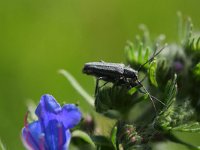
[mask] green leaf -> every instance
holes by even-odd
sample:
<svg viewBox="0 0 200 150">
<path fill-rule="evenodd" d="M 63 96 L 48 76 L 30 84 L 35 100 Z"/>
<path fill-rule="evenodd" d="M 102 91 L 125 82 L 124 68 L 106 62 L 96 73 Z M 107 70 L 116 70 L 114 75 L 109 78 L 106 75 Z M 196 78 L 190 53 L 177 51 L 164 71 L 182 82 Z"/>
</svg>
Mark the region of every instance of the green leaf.
<svg viewBox="0 0 200 150">
<path fill-rule="evenodd" d="M 127 92 L 132 95 L 139 89 L 137 87 L 134 87 L 132 88 Z"/>
<path fill-rule="evenodd" d="M 189 123 L 180 125 L 171 129 L 174 131 L 187 132 L 191 132 L 200 133 L 200 123 L 198 122 L 191 122 Z"/>
<path fill-rule="evenodd" d="M 143 43 L 140 43 L 138 51 L 138 63 L 141 64 L 142 64 L 143 60 L 142 62 L 142 53 L 143 47 Z"/>
<path fill-rule="evenodd" d="M 178 33 L 180 42 L 182 43 L 183 33 L 183 20 L 181 12 L 177 12 L 178 22 Z"/>
<path fill-rule="evenodd" d="M 6 150 L 5 146 L 4 145 L 1 140 L 0 138 L 0 149 L 2 150 Z"/>
<path fill-rule="evenodd" d="M 148 61 L 150 50 L 149 48 L 146 48 L 146 51 L 144 57 L 144 62 Z"/>
<path fill-rule="evenodd" d="M 165 101 L 168 107 L 168 109 L 175 100 L 175 98 L 177 91 L 177 87 L 176 82 L 177 76 L 175 75 L 173 80 L 169 80 L 166 86 L 165 91 L 165 95 L 164 93 L 165 97 Z"/>
<path fill-rule="evenodd" d="M 156 87 L 158 87 L 158 84 L 156 78 L 156 74 L 157 64 L 155 60 L 150 64 L 149 71 L 149 77 L 151 84 L 155 86 Z"/>
<path fill-rule="evenodd" d="M 121 113 L 119 111 L 115 110 L 108 110 L 102 113 L 102 114 L 109 118 L 113 119 L 117 119 L 122 117 Z"/>
<path fill-rule="evenodd" d="M 193 26 L 191 18 L 188 17 L 186 21 L 185 30 L 185 36 L 184 34 L 185 38 L 185 42 L 186 44 L 189 43 L 190 38 L 191 40 L 192 34 Z"/>
<path fill-rule="evenodd" d="M 196 65 L 193 70 L 193 73 L 197 80 L 200 80 L 200 62 L 197 64 Z"/>
<path fill-rule="evenodd" d="M 143 31 L 143 33 L 142 40 L 145 46 L 149 44 L 150 44 L 150 36 L 149 31 L 146 25 L 144 24 L 140 24 L 139 27 L 139 29 Z"/>
<path fill-rule="evenodd" d="M 191 36 L 186 45 L 187 50 L 191 51 L 192 52 L 199 52 L 200 50 L 200 36 L 193 36 L 192 38 Z"/>
<path fill-rule="evenodd" d="M 127 45 L 125 47 L 125 54 L 128 61 L 128 62 L 132 63 L 136 61 L 137 58 L 136 57 L 134 49 L 134 45 L 131 41 L 127 41 Z"/>
<path fill-rule="evenodd" d="M 196 42 L 196 49 L 200 50 L 200 38 L 199 36 Z"/>
<path fill-rule="evenodd" d="M 184 145 L 185 146 L 192 150 L 200 150 L 200 146 L 196 146 L 189 143 L 183 141 L 178 138 L 174 135 L 170 133 L 169 133 L 167 134 L 166 135 L 167 139 L 173 142 Z"/>
<path fill-rule="evenodd" d="M 111 137 L 111 141 L 115 149 L 116 150 L 117 150 L 117 144 L 116 146 L 117 142 L 117 127 L 115 125 L 113 129 L 112 128 Z"/>
<path fill-rule="evenodd" d="M 105 146 L 111 146 L 112 148 L 112 144 L 108 138 L 104 136 L 93 136 L 91 137 L 93 141 L 96 145 Z"/>
<path fill-rule="evenodd" d="M 94 147 L 95 147 L 95 144 L 92 140 L 88 134 L 80 130 L 76 130 L 72 132 L 72 137 L 78 137 L 82 139 L 86 142 L 90 144 Z"/>
</svg>

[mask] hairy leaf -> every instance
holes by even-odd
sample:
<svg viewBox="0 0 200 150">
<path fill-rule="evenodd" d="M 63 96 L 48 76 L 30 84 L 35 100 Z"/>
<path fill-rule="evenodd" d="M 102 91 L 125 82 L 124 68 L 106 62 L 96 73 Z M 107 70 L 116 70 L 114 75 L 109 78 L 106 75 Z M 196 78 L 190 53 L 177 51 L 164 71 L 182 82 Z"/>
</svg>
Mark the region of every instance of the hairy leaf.
<svg viewBox="0 0 200 150">
<path fill-rule="evenodd" d="M 158 87 L 158 84 L 156 78 L 156 74 L 157 64 L 155 60 L 152 62 L 151 63 L 149 69 L 149 77 L 151 84 L 155 86 L 156 87 Z"/>
<path fill-rule="evenodd" d="M 137 59 L 139 64 L 142 64 L 143 62 L 143 61 L 142 57 L 143 59 L 142 55 L 143 47 L 143 43 L 140 43 L 140 45 L 138 51 L 138 59 Z"/>
<path fill-rule="evenodd" d="M 190 123 L 183 124 L 173 128 L 171 129 L 174 131 L 189 132 L 193 132 L 198 133 L 196 132 L 200 133 L 200 123 L 198 122 L 188 122 Z"/>
<path fill-rule="evenodd" d="M 117 144 L 116 146 L 117 142 L 117 138 L 116 140 L 117 136 L 116 138 L 117 134 L 117 128 L 118 127 L 114 126 L 111 133 L 111 141 L 115 149 L 116 150 L 117 150 Z"/>
<path fill-rule="evenodd" d="M 196 65 L 193 70 L 193 73 L 196 79 L 199 80 L 200 80 L 200 62 L 197 64 Z"/>
<path fill-rule="evenodd" d="M 173 102 L 175 101 L 175 97 L 177 92 L 177 87 L 176 82 L 177 76 L 175 75 L 173 80 L 169 80 L 166 86 L 165 91 L 165 95 L 164 93 L 165 97 L 165 101 L 168 107 L 170 107 Z"/>
</svg>

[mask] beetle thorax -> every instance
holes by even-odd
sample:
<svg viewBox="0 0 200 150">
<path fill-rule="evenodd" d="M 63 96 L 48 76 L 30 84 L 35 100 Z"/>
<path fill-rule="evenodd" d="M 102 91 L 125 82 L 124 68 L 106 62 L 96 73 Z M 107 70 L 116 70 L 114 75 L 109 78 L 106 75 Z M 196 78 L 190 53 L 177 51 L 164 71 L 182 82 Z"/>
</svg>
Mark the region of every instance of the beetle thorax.
<svg viewBox="0 0 200 150">
<path fill-rule="evenodd" d="M 135 70 L 129 67 L 125 67 L 124 70 L 124 75 L 126 78 L 130 78 L 133 79 L 137 78 L 138 74 L 139 73 Z"/>
</svg>

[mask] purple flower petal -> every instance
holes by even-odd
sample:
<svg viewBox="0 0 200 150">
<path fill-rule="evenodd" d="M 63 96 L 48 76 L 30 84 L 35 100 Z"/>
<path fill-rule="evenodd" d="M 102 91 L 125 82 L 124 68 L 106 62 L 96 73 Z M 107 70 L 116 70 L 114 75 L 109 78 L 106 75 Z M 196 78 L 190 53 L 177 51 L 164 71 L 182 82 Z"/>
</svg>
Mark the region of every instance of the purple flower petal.
<svg viewBox="0 0 200 150">
<path fill-rule="evenodd" d="M 48 125 L 45 131 L 45 141 L 48 146 L 49 146 L 48 150 L 63 150 L 63 144 L 64 146 L 66 142 L 69 143 L 68 141 L 70 141 L 70 136 L 66 137 L 65 132 L 66 131 L 63 125 L 63 124 L 60 123 L 56 120 L 51 120 Z"/>
<path fill-rule="evenodd" d="M 41 128 L 40 123 L 39 121 L 36 121 L 32 123 L 22 129 L 22 137 L 23 141 L 27 148 L 28 149 L 35 150 L 39 150 L 40 140 L 41 134 L 42 136 L 42 132 Z"/>
<path fill-rule="evenodd" d="M 61 107 L 57 101 L 56 101 L 54 97 L 48 94 L 46 94 L 42 96 L 40 100 L 40 102 L 38 106 L 39 107 L 37 107 L 35 112 L 38 117 L 40 117 L 41 113 L 45 112 L 43 111 L 48 111 L 50 113 L 55 113 L 55 114 L 59 112 L 60 110 L 61 112 Z"/>
<path fill-rule="evenodd" d="M 27 115 L 26 114 L 25 122 L 25 126 L 22 131 L 22 138 L 25 145 L 27 149 L 32 150 L 64 150 L 68 149 L 69 143 L 71 138 L 71 134 L 69 130 L 71 128 L 78 124 L 80 122 L 82 115 L 79 109 L 73 104 L 69 104 L 65 105 L 62 108 L 56 101 L 54 97 L 50 95 L 47 94 L 42 96 L 39 104 L 35 112 L 38 117 L 38 121 L 33 122 L 28 125 L 26 119 L 27 119 Z"/>
<path fill-rule="evenodd" d="M 81 119 L 82 115 L 79 109 L 73 104 L 67 104 L 65 105 L 61 108 L 59 104 L 58 104 L 53 96 L 49 95 L 45 95 L 41 97 L 40 104 L 39 104 L 35 112 L 38 117 L 40 120 L 44 125 L 44 127 L 48 127 L 47 126 L 50 120 L 55 120 L 55 119 L 63 123 L 65 128 L 68 129 L 73 127 L 79 123 Z"/>
<path fill-rule="evenodd" d="M 36 109 L 35 114 L 38 116 L 39 120 L 43 122 L 44 127 L 46 127 L 47 126 L 49 121 L 52 120 L 56 119 L 57 114 L 61 111 L 61 107 L 60 107 L 59 103 L 57 103 L 54 97 L 50 95 L 47 94 L 42 96 L 39 104 L 37 108 Z"/>
<path fill-rule="evenodd" d="M 70 142 L 71 138 L 71 134 L 69 130 L 66 130 L 65 134 L 66 138 L 67 139 L 65 144 L 63 145 L 63 149 L 61 150 L 68 150 L 68 149 Z"/>
<path fill-rule="evenodd" d="M 58 116 L 60 121 L 62 121 L 63 125 L 64 123 L 65 128 L 69 129 L 72 128 L 79 123 L 82 117 L 82 115 L 79 109 L 73 104 L 67 104 L 62 107 L 62 112 L 60 116 Z"/>
</svg>

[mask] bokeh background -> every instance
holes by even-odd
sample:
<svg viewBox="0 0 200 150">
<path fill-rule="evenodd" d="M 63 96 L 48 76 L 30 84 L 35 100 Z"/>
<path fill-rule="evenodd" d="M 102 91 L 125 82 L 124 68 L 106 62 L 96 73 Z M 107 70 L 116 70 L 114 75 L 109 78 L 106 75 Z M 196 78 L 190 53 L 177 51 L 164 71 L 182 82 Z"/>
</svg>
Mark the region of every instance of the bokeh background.
<svg viewBox="0 0 200 150">
<path fill-rule="evenodd" d="M 62 68 L 66 69 L 72 73 L 75 77 L 88 92 L 92 94 L 94 90 L 94 82 L 92 78 L 84 75 L 81 72 L 84 63 L 90 61 L 97 61 L 101 60 L 113 62 L 124 62 L 124 47 L 127 40 L 133 40 L 136 34 L 141 32 L 138 28 L 139 24 L 143 23 L 147 25 L 153 37 L 161 33 L 166 34 L 168 43 L 178 39 L 177 32 L 177 11 L 181 11 L 186 16 L 191 16 L 196 29 L 200 28 L 200 18 L 199 14 L 200 0 L 128 0 L 124 1 L 118 0 L 56 0 L 0 0 L 0 138 L 6 146 L 8 150 L 24 150 L 20 138 L 20 134 L 25 114 L 27 109 L 26 104 L 29 99 L 38 102 L 42 94 L 49 93 L 53 95 L 60 102 L 64 101 L 68 103 L 79 102 L 81 109 L 88 113 L 91 109 L 79 94 L 75 91 L 64 77 L 58 74 L 58 70 Z M 200 136 L 193 134 L 178 134 L 181 138 L 194 144 L 200 144 Z M 168 142 L 161 146 L 172 149 L 184 149 L 184 147 Z M 155 149 L 159 149 L 159 144 Z"/>
</svg>

